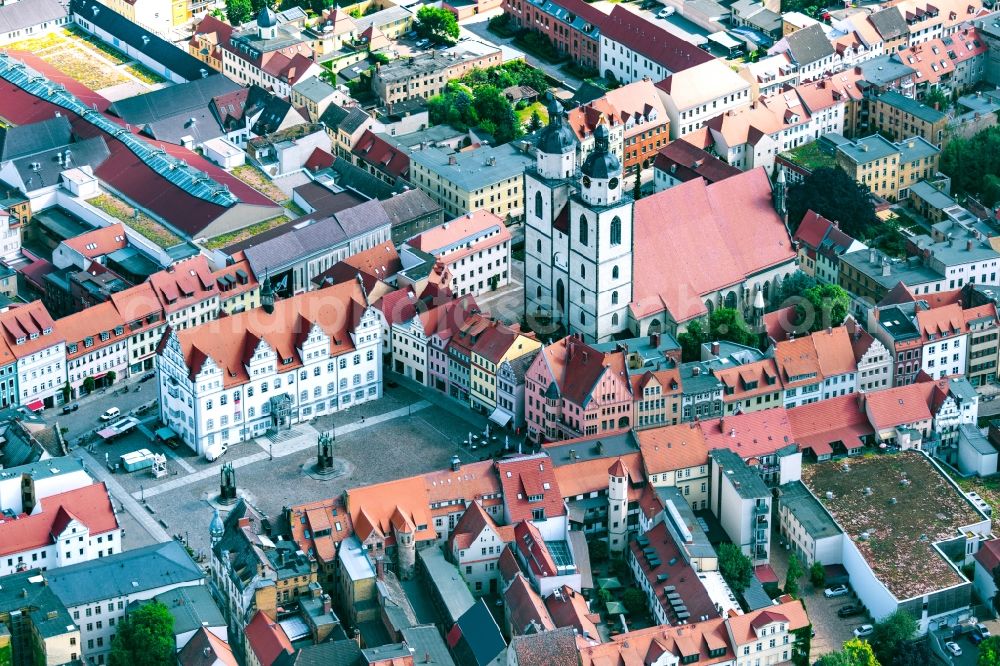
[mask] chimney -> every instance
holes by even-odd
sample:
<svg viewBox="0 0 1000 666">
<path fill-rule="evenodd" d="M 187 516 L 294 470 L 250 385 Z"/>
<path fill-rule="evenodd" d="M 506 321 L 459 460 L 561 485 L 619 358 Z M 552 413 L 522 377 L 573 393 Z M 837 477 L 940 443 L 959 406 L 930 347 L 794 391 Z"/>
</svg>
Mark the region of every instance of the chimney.
<svg viewBox="0 0 1000 666">
<path fill-rule="evenodd" d="M 889 262 L 885 259 L 882 264 L 882 277 L 889 276 L 891 271 Z"/>
<path fill-rule="evenodd" d="M 381 556 L 376 558 L 376 576 L 378 580 L 384 580 L 384 563 Z"/>
<path fill-rule="evenodd" d="M 322 598 L 323 606 L 323 611 L 324 615 L 329 615 L 332 610 L 332 602 L 331 598 L 328 594 L 324 594 Z"/>
<path fill-rule="evenodd" d="M 711 354 L 714 356 L 718 356 L 720 352 L 720 343 L 717 341 L 711 343 Z"/>
<path fill-rule="evenodd" d="M 869 251 L 869 263 L 873 264 L 876 262 L 877 256 L 877 252 L 875 248 L 870 248 Z"/>
<path fill-rule="evenodd" d="M 692 376 L 700 376 L 701 372 L 701 370 L 700 366 L 695 365 L 692 369 Z"/>
<path fill-rule="evenodd" d="M 973 248 L 973 241 L 974 240 L 971 239 L 967 240 L 967 242 L 966 250 L 970 252 Z"/>
<path fill-rule="evenodd" d="M 454 155 L 450 155 L 448 160 L 448 164 L 452 166 L 458 165 L 457 164 L 457 157 Z"/>
<path fill-rule="evenodd" d="M 660 341 L 660 333 L 650 333 L 649 339 L 650 341 L 650 345 L 655 348 L 658 348 Z"/>
</svg>

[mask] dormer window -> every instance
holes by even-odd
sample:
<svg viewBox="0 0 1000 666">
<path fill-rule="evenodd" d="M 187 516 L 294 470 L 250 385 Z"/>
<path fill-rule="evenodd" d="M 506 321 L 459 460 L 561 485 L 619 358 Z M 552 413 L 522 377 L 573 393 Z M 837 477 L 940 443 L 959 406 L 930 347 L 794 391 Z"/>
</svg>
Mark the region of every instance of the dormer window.
<svg viewBox="0 0 1000 666">
<path fill-rule="evenodd" d="M 21 336 L 16 339 L 16 344 L 20 345 L 26 342 L 26 338 L 23 336 Z"/>
<path fill-rule="evenodd" d="M 100 336 L 101 341 L 107 341 L 110 337 L 110 333 L 106 331 L 101 331 Z"/>
<path fill-rule="evenodd" d="M 85 338 L 84 343 L 85 348 L 88 348 L 93 346 L 93 339 L 92 337 L 89 337 Z"/>
<path fill-rule="evenodd" d="M 45 327 L 47 328 L 43 329 L 43 335 L 47 335 L 52 333 L 53 331 L 54 330 L 50 327 Z"/>
<path fill-rule="evenodd" d="M 40 334 L 36 331 L 29 333 L 29 339 L 33 340 L 38 338 Z"/>
</svg>

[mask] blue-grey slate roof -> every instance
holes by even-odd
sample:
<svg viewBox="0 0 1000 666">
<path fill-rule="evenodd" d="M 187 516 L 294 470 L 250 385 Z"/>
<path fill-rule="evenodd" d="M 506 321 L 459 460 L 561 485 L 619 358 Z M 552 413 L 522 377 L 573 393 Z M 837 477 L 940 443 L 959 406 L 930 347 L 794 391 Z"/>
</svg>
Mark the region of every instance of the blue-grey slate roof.
<svg viewBox="0 0 1000 666">
<path fill-rule="evenodd" d="M 45 574 L 49 585 L 63 603 L 71 608 L 111 598 L 122 597 L 168 586 L 188 583 L 199 584 L 203 579 L 203 573 L 178 541 L 169 541 L 126 551 L 90 561 L 51 570 Z"/>
</svg>

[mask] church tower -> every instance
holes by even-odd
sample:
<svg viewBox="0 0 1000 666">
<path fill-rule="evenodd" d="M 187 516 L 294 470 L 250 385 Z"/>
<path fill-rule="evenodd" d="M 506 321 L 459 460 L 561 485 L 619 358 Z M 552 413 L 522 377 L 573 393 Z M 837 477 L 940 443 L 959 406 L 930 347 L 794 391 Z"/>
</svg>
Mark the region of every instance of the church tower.
<svg viewBox="0 0 1000 666">
<path fill-rule="evenodd" d="M 623 551 L 628 541 L 627 531 L 628 511 L 628 471 L 620 457 L 609 469 L 608 514 L 607 524 L 608 530 L 609 550 L 614 553 Z"/>
<path fill-rule="evenodd" d="M 536 164 L 525 171 L 525 316 L 550 318 L 565 325 L 568 305 L 568 269 L 567 242 L 564 225 L 567 202 L 572 191 L 578 142 L 576 136 L 565 120 L 563 108 L 553 96 L 548 98 L 548 124 L 541 130 L 536 147 Z"/>
<path fill-rule="evenodd" d="M 622 168 L 618 159 L 609 149 L 609 131 L 602 123 L 594 131 L 595 146 L 582 165 L 578 194 L 571 198 L 568 223 L 569 275 L 570 285 L 568 331 L 581 334 L 587 342 L 603 342 L 627 328 L 627 308 L 632 296 L 633 238 L 633 199 L 623 193 Z"/>
</svg>

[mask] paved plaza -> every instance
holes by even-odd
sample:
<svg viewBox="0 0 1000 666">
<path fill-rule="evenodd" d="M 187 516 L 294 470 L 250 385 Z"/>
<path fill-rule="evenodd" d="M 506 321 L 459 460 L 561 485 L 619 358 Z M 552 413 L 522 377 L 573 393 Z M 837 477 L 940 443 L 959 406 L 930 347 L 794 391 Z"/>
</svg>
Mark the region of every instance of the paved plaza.
<svg viewBox="0 0 1000 666">
<path fill-rule="evenodd" d="M 447 467 L 455 454 L 467 463 L 493 454 L 504 443 L 501 435 L 489 450 L 468 448 L 469 433 L 482 434 L 486 421 L 482 416 L 436 392 L 388 374 L 384 398 L 303 423 L 269 438 L 259 438 L 232 446 L 221 460 L 209 462 L 184 446 L 174 451 L 151 439 L 157 420 L 152 413 L 143 420 L 141 429 L 110 444 L 97 444 L 72 449 L 71 454 L 84 460 L 91 473 L 108 484 L 117 507 L 125 509 L 120 516 L 128 549 L 180 535 L 196 553 L 208 555 L 208 528 L 219 486 L 221 464 L 230 463 L 235 467 L 238 492 L 271 517 L 277 519 L 283 507 L 341 494 L 350 487 L 390 480 Z M 109 471 L 122 454 L 142 448 L 167 455 L 168 476 L 157 480 L 146 470 L 130 473 Z M 326 481 L 309 474 L 316 460 L 316 445 L 319 432 L 332 432 L 335 437 L 335 456 L 342 473 Z M 70 431 L 87 430 L 108 401 L 95 401 L 73 415 Z"/>
</svg>

